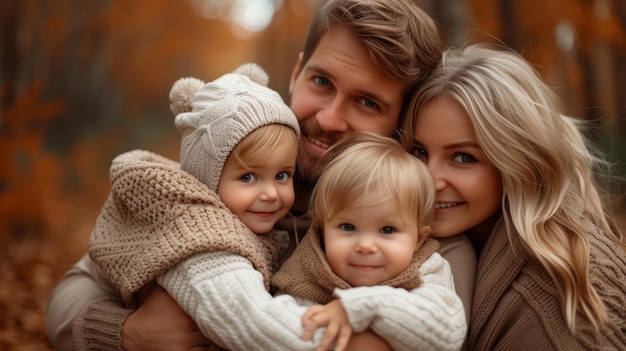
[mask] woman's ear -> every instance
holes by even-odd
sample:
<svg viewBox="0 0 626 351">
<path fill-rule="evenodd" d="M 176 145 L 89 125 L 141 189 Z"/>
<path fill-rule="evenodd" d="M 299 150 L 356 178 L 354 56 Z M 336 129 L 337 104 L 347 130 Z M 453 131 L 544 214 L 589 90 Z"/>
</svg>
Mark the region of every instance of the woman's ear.
<svg viewBox="0 0 626 351">
<path fill-rule="evenodd" d="M 298 53 L 298 57 L 297 61 L 294 66 L 290 79 L 289 88 L 289 92 L 290 96 L 292 94 L 295 87 L 295 84 L 298 77 L 301 72 L 301 65 L 303 56 L 303 52 Z"/>
<path fill-rule="evenodd" d="M 430 226 L 422 226 L 419 231 L 418 234 L 416 243 L 415 250 L 416 251 L 421 247 L 428 236 L 429 234 L 432 230 Z"/>
</svg>

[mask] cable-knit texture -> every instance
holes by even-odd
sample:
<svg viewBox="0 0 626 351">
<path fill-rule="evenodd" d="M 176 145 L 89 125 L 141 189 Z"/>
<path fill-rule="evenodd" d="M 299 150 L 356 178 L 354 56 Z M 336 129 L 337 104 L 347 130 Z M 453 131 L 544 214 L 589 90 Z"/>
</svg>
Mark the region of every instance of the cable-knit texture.
<svg viewBox="0 0 626 351">
<path fill-rule="evenodd" d="M 439 253 L 433 253 L 421 265 L 419 270 L 422 277 L 422 285 L 409 291 L 388 286 L 367 286 L 351 288 L 346 290 L 336 289 L 335 294 L 339 299 L 346 312 L 350 323 L 356 333 L 369 328 L 388 342 L 394 351 L 458 351 L 463 343 L 467 329 L 463 304 L 454 291 L 454 281 L 449 264 Z"/>
<path fill-rule="evenodd" d="M 111 281 L 119 288 L 123 299 L 130 307 L 136 305 L 134 294 L 144 285 L 187 257 L 206 251 L 226 251 L 245 257 L 263 276 L 267 288 L 281 250 L 286 247 L 286 237 L 276 232 L 260 235 L 254 234 L 223 204 L 215 193 L 193 176 L 180 170 L 179 164 L 156 154 L 141 150 L 136 150 L 121 155 L 114 159 L 110 170 L 111 192 L 98 218 L 89 243 L 89 255 L 103 270 Z"/>
<path fill-rule="evenodd" d="M 263 277 L 244 257 L 223 251 L 215 251 L 195 255 L 178 264 L 156 279 L 189 315 L 193 318 L 201 332 L 222 348 L 235 351 L 260 350 L 286 351 L 293 350 L 314 350 L 319 343 L 324 329 L 317 330 L 313 341 L 303 341 L 301 337 L 302 333 L 301 318 L 307 307 L 298 306 L 294 298 L 286 295 L 274 299 L 269 293 L 263 283 Z"/>
<path fill-rule="evenodd" d="M 597 228 L 589 228 L 590 268 L 591 281 L 606 306 L 610 321 L 602 326 L 599 331 L 594 330 L 589 321 L 579 314 L 576 318 L 577 332 L 572 334 L 568 329 L 554 283 L 545 269 L 539 264 L 522 258 L 514 254 L 509 242 L 504 224 L 502 219 L 495 228 L 480 257 L 470 330 L 470 350 L 561 350 L 565 351 L 584 350 L 626 350 L 626 253 L 611 241 Z"/>
<path fill-rule="evenodd" d="M 347 282 L 336 275 L 329 266 L 321 246 L 320 234 L 311 228 L 297 247 L 294 252 L 285 262 L 272 278 L 272 285 L 276 290 L 307 299 L 322 304 L 326 304 L 334 299 L 334 288 L 347 289 L 351 287 Z M 410 266 L 397 276 L 379 284 L 403 288 L 410 290 L 421 285 L 422 280 L 419 270 L 420 265 L 439 247 L 438 242 L 432 239 L 427 239 L 419 250 L 414 253 Z"/>
<path fill-rule="evenodd" d="M 266 86 L 269 78 L 266 72 L 259 66 L 252 62 L 241 66 L 231 73 L 225 74 L 217 79 L 202 85 L 200 81 L 189 78 L 182 78 L 174 84 L 170 93 L 171 110 L 176 114 L 175 125 L 182 135 L 180 155 L 181 168 L 197 178 L 215 192 L 223 167 L 229 155 L 235 146 L 251 133 L 261 127 L 272 124 L 281 124 L 292 128 L 299 138 L 300 132 L 298 120 L 293 112 L 278 93 Z"/>
</svg>

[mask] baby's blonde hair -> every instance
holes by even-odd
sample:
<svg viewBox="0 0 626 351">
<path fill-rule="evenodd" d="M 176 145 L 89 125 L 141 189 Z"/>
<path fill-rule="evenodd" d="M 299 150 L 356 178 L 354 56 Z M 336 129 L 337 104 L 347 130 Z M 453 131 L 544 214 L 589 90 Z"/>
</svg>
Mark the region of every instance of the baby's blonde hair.
<svg viewBox="0 0 626 351">
<path fill-rule="evenodd" d="M 311 197 L 310 210 L 313 227 L 322 232 L 324 221 L 332 218 L 343 209 L 360 204 L 368 193 L 383 194 L 381 201 L 392 201 L 407 225 L 418 234 L 428 232 L 434 219 L 435 187 L 434 182 L 425 164 L 412 156 L 396 141 L 390 138 L 367 132 L 355 132 L 345 137 L 325 154 L 326 163 Z"/>
<path fill-rule="evenodd" d="M 293 145 L 294 159 L 297 153 L 298 141 L 298 136 L 292 128 L 286 125 L 280 124 L 270 124 L 261 127 L 250 133 L 235 146 L 227 158 L 245 168 L 249 168 L 249 160 L 253 159 L 262 164 L 263 160 L 270 155 L 272 151 L 276 149 L 277 146 L 288 143 Z"/>
</svg>

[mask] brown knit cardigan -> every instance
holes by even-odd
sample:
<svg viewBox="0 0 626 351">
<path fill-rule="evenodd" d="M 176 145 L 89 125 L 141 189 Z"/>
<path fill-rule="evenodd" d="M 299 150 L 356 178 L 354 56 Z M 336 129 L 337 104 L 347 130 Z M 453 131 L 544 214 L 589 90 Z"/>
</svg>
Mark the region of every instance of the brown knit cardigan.
<svg viewBox="0 0 626 351">
<path fill-rule="evenodd" d="M 592 283 L 607 307 L 610 321 L 597 332 L 593 330 L 588 320 L 579 315 L 576 319 L 577 331 L 574 335 L 569 330 L 562 312 L 555 285 L 545 269 L 538 264 L 514 253 L 510 245 L 504 223 L 501 219 L 483 249 L 479 262 L 470 327 L 470 350 L 483 351 L 523 351 L 561 350 L 565 351 L 588 350 L 626 350 L 626 253 L 608 239 L 598 230 L 591 230 L 589 234 L 590 246 L 590 271 Z"/>
<path fill-rule="evenodd" d="M 246 257 L 263 276 L 268 290 L 271 276 L 276 268 L 282 250 L 286 248 L 288 238 L 285 233 L 272 232 L 264 235 L 256 235 L 240 221 L 220 200 L 218 195 L 194 177 L 181 170 L 179 164 L 156 154 L 141 150 L 136 150 L 121 155 L 114 159 L 110 171 L 111 191 L 98 218 L 89 243 L 89 255 L 101 267 L 107 276 L 120 290 L 123 300 L 132 308 L 136 303 L 135 294 L 145 285 L 179 262 L 192 255 L 207 251 L 226 251 Z"/>
</svg>

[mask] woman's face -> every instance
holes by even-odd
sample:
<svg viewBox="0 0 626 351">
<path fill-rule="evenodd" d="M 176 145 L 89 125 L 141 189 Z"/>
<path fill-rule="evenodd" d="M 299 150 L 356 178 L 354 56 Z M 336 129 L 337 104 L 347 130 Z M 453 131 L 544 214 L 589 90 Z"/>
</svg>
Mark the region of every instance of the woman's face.
<svg viewBox="0 0 626 351">
<path fill-rule="evenodd" d="M 416 121 L 414 139 L 416 145 L 413 154 L 427 164 L 435 181 L 437 193 L 432 236 L 441 238 L 448 237 L 464 232 L 472 237 L 472 229 L 489 219 L 500 208 L 502 194 L 500 173 L 481 150 L 468 114 L 456 101 L 448 97 L 440 97 L 429 102 L 420 110 Z"/>
</svg>

